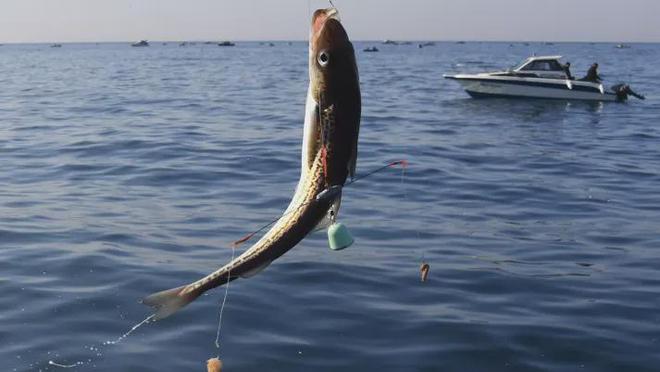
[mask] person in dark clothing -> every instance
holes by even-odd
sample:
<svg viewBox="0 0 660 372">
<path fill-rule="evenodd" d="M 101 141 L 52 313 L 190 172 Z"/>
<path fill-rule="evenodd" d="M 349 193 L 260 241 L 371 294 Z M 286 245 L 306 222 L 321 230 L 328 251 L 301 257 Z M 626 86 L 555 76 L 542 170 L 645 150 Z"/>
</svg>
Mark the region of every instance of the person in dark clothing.
<svg viewBox="0 0 660 372">
<path fill-rule="evenodd" d="M 571 66 L 570 62 L 566 62 L 566 64 L 562 65 L 562 67 L 565 73 L 568 80 L 574 80 L 574 78 L 571 74 L 570 70 L 570 66 Z"/>
<path fill-rule="evenodd" d="M 593 63 L 589 69 L 586 76 L 581 80 L 586 81 L 597 83 L 601 83 L 601 79 L 599 75 L 597 70 L 598 68 L 598 63 Z"/>
</svg>

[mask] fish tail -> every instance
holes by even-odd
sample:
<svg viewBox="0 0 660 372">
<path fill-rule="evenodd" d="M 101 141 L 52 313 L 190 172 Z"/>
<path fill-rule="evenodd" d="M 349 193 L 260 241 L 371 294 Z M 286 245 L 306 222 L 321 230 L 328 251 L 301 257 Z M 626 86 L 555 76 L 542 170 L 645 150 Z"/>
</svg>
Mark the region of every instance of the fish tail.
<svg viewBox="0 0 660 372">
<path fill-rule="evenodd" d="M 173 314 L 193 301 L 204 292 L 200 289 L 191 289 L 189 285 L 183 286 L 155 293 L 144 298 L 141 302 L 146 305 L 155 309 L 154 320 L 158 320 L 163 319 Z"/>
</svg>

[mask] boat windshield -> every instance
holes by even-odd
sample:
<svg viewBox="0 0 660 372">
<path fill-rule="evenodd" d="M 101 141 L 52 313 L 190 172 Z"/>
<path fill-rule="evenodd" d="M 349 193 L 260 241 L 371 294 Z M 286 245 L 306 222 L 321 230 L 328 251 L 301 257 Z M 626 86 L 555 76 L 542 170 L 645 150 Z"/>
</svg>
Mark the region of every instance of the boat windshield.
<svg viewBox="0 0 660 372">
<path fill-rule="evenodd" d="M 516 65 L 514 65 L 509 69 L 513 71 L 521 69 L 524 66 L 530 62 L 527 60 L 525 60 L 520 63 Z"/>
<path fill-rule="evenodd" d="M 544 60 L 526 61 L 521 64 L 515 68 L 516 70 L 527 71 L 555 71 L 559 72 L 563 71 L 561 64 L 557 60 L 554 59 L 550 60 Z"/>
</svg>

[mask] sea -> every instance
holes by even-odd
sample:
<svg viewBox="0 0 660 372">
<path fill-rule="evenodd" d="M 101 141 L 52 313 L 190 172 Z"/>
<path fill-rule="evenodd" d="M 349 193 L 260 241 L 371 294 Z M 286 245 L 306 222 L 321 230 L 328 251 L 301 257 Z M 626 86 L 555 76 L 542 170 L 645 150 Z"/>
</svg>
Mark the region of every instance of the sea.
<svg viewBox="0 0 660 372">
<path fill-rule="evenodd" d="M 260 274 L 208 292 L 172 317 L 138 326 L 152 311 L 138 301 L 153 292 L 187 284 L 217 269 L 249 246 L 249 242 L 232 252 L 231 243 L 278 217 L 286 207 L 299 177 L 304 107 L 308 82 L 307 42 L 237 42 L 236 46 L 152 42 L 150 47 L 134 48 L 129 43 L 41 44 L 6 44 L 0 47 L 0 366 L 1 371 L 108 371 L 119 372 L 206 371 L 206 359 L 219 356 L 226 371 L 660 371 L 660 93 L 660 44 L 568 43 L 439 42 L 419 49 L 418 44 L 385 45 L 380 42 L 355 42 L 363 102 L 357 173 L 362 176 L 393 161 L 407 160 L 408 167 L 388 167 L 345 188 L 340 218 L 356 242 L 344 251 L 331 251 L 323 230 L 312 234 Z M 578 78 L 596 61 L 607 86 L 624 81 L 648 99 L 614 103 L 470 98 L 455 82 L 443 79 L 443 74 L 505 69 L 532 55 L 564 55 Z M 425 283 L 419 278 L 422 262 L 431 267 Z M 380 52 L 362 52 L 375 45 Z"/>
</svg>

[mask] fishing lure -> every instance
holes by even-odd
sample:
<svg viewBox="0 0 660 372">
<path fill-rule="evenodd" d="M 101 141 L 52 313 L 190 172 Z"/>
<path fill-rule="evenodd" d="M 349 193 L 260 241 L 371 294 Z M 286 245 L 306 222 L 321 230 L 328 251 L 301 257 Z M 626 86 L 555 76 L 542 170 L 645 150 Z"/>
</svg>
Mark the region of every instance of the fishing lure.
<svg viewBox="0 0 660 372">
<path fill-rule="evenodd" d="M 430 268 L 430 266 L 428 263 L 424 262 L 423 261 L 420 267 L 421 282 L 425 282 L 427 280 Z"/>
</svg>

